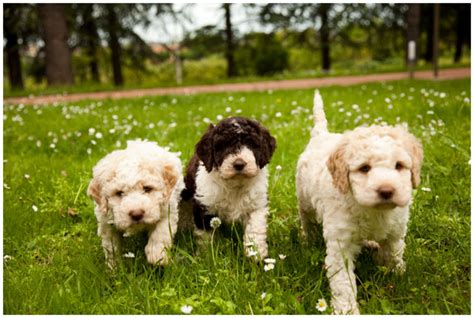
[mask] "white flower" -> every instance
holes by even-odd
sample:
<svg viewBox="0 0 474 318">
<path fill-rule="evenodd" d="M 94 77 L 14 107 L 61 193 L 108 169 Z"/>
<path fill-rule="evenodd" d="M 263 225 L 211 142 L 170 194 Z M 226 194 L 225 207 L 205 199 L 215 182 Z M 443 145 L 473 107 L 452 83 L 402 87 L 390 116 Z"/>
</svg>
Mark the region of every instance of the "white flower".
<svg viewBox="0 0 474 318">
<path fill-rule="evenodd" d="M 214 229 L 218 228 L 221 224 L 222 223 L 220 218 L 218 217 L 213 217 L 210 221 L 210 226 Z"/>
<path fill-rule="evenodd" d="M 203 119 L 203 122 L 207 124 L 212 122 L 211 121 L 210 119 L 206 117 L 206 118 Z"/>
<path fill-rule="evenodd" d="M 320 312 L 324 312 L 327 308 L 327 303 L 324 298 L 320 299 L 319 299 L 317 304 L 316 307 Z"/>
<path fill-rule="evenodd" d="M 192 312 L 193 308 L 192 306 L 184 305 L 185 306 L 181 306 L 181 309 L 180 307 L 182 313 L 186 314 L 190 314 Z"/>
<path fill-rule="evenodd" d="M 86 151 L 88 155 L 89 153 L 89 156 L 92 152 L 91 148 L 88 148 Z"/>
<path fill-rule="evenodd" d="M 9 189 L 7 190 L 12 189 L 7 185 L 9 184 L 4 183 L 3 185 L 5 189 Z"/>
<path fill-rule="evenodd" d="M 431 192 L 431 188 L 423 187 L 422 186 L 421 190 L 427 192 Z"/>
<path fill-rule="evenodd" d="M 219 115 L 216 116 L 216 119 L 220 121 L 221 120 L 223 119 L 223 116 L 219 114 Z"/>
<path fill-rule="evenodd" d="M 275 167 L 276 171 L 281 171 L 282 169 L 283 168 L 279 165 L 278 165 Z"/>
<path fill-rule="evenodd" d="M 248 252 L 248 256 L 251 257 L 257 256 L 258 252 L 257 254 L 257 251 L 253 250 L 251 250 Z"/>
<path fill-rule="evenodd" d="M 135 258 L 135 254 L 131 252 L 126 252 L 128 253 L 123 254 L 123 257 L 128 258 Z"/>
<path fill-rule="evenodd" d="M 388 103 L 390 103 L 391 102 L 390 98 L 385 98 L 385 102 Z"/>
<path fill-rule="evenodd" d="M 229 101 L 233 101 L 234 99 L 234 97 L 233 96 L 229 96 L 228 99 Z"/>
<path fill-rule="evenodd" d="M 228 114 L 229 113 L 231 112 L 231 108 L 230 107 L 226 107 L 225 110 Z"/>
<path fill-rule="evenodd" d="M 261 298 L 262 300 L 265 299 L 267 294 L 264 292 L 261 294 Z"/>
<path fill-rule="evenodd" d="M 280 260 L 284 260 L 287 256 L 283 254 L 279 254 L 278 257 L 279 255 Z"/>
<path fill-rule="evenodd" d="M 277 112 L 275 115 L 275 117 L 279 118 L 280 117 L 282 116 L 281 112 Z"/>
<path fill-rule="evenodd" d="M 242 110 L 241 109 L 237 109 L 236 112 L 238 114 L 242 112 Z"/>
<path fill-rule="evenodd" d="M 4 258 L 4 262 L 6 262 L 12 259 L 13 257 L 9 255 L 5 255 Z"/>
<path fill-rule="evenodd" d="M 275 266 L 275 265 L 271 263 L 269 264 L 264 265 L 264 271 L 266 271 L 273 270 Z"/>
<path fill-rule="evenodd" d="M 24 177 L 24 178 L 28 180 L 29 178 L 30 180 L 30 175 L 29 174 L 25 174 Z"/>
<path fill-rule="evenodd" d="M 171 102 L 172 104 L 176 104 L 177 103 L 177 99 L 175 98 L 173 98 Z"/>
<path fill-rule="evenodd" d="M 244 245 L 247 247 L 251 247 L 255 245 L 254 242 L 246 242 Z"/>
<path fill-rule="evenodd" d="M 39 140 L 36 141 L 36 146 L 39 147 L 41 147 L 42 142 Z"/>
<path fill-rule="evenodd" d="M 276 260 L 271 258 L 266 258 L 265 260 L 264 258 L 264 262 L 268 264 L 275 264 L 276 262 Z"/>
<path fill-rule="evenodd" d="M 95 136 L 97 139 L 101 139 L 103 136 L 103 134 L 99 132 L 98 131 L 95 135 Z"/>
<path fill-rule="evenodd" d="M 51 143 L 49 147 L 53 149 L 57 146 L 53 143 L 52 144 Z"/>
<path fill-rule="evenodd" d="M 440 99 L 441 98 L 445 98 L 446 97 L 446 93 L 442 92 L 439 94 Z"/>
<path fill-rule="evenodd" d="M 36 205 L 32 205 L 32 208 L 34 212 L 38 212 L 38 207 Z"/>
<path fill-rule="evenodd" d="M 93 135 L 95 132 L 96 131 L 95 128 L 89 128 L 88 131 L 89 135 Z"/>
</svg>

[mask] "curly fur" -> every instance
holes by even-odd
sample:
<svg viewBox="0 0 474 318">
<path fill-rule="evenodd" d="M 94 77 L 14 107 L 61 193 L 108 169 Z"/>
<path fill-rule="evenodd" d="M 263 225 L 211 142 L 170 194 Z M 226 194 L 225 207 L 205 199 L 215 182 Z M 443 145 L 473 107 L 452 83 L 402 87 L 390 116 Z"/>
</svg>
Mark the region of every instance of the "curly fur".
<svg viewBox="0 0 474 318">
<path fill-rule="evenodd" d="M 329 133 L 320 95 L 317 91 L 315 95 L 314 112 L 315 124 L 310 142 L 298 160 L 296 182 L 300 216 L 304 234 L 308 240 L 316 240 L 317 223 L 322 223 L 327 255 L 325 261 L 332 294 L 332 306 L 337 314 L 358 313 L 356 282 L 354 271 L 354 261 L 363 246 L 378 247 L 377 260 L 385 264 L 401 274 L 405 267 L 403 260 L 404 240 L 406 233 L 412 189 L 420 184 L 420 173 L 423 156 L 422 146 L 417 139 L 402 127 L 379 126 L 361 127 L 343 134 Z"/>
<path fill-rule="evenodd" d="M 254 244 L 260 257 L 267 256 L 266 230 L 266 217 L 268 213 L 267 184 L 267 170 L 265 166 L 269 163 L 276 146 L 276 142 L 269 132 L 256 121 L 241 117 L 232 117 L 221 121 L 215 126 L 211 125 L 196 145 L 194 154 L 187 167 L 185 179 L 186 188 L 182 193 L 183 200 L 192 200 L 196 231 L 202 231 L 210 228 L 209 221 L 213 216 L 217 215 L 225 222 L 241 222 L 245 227 L 244 242 L 248 246 Z M 237 161 L 245 165 L 241 170 L 236 168 Z M 247 247 L 247 253 L 252 249 Z M 202 236 L 201 232 L 196 236 Z"/>
<path fill-rule="evenodd" d="M 148 243 L 144 249 L 149 263 L 164 265 L 169 261 L 165 250 L 171 246 L 178 222 L 178 205 L 184 184 L 181 172 L 181 163 L 178 157 L 152 142 L 136 141 L 129 141 L 126 149 L 114 151 L 99 161 L 93 170 L 93 177 L 88 188 L 88 193 L 93 199 L 95 203 L 95 213 L 98 223 L 98 234 L 101 238 L 107 262 L 111 268 L 115 267 L 116 257 L 120 252 L 120 242 L 122 236 L 132 235 L 141 231 L 148 231 L 149 235 Z"/>
</svg>

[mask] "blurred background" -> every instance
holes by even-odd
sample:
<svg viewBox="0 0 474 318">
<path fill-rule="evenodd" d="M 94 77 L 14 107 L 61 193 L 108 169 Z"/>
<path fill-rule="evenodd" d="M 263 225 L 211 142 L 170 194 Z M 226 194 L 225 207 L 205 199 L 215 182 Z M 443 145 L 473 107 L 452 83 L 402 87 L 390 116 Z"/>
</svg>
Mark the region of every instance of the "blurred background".
<svg viewBox="0 0 474 318">
<path fill-rule="evenodd" d="M 439 21 L 436 17 L 435 4 L 320 4 L 314 3 L 276 4 L 122 4 L 3 4 L 4 46 L 4 96 L 67 92 L 77 92 L 214 83 L 254 81 L 272 79 L 312 78 L 316 77 L 401 71 L 407 70 L 408 62 L 408 41 L 416 41 L 416 56 L 413 63 L 416 69 L 430 69 L 433 57 L 439 54 L 439 67 L 470 66 L 470 4 L 439 4 Z"/>
</svg>

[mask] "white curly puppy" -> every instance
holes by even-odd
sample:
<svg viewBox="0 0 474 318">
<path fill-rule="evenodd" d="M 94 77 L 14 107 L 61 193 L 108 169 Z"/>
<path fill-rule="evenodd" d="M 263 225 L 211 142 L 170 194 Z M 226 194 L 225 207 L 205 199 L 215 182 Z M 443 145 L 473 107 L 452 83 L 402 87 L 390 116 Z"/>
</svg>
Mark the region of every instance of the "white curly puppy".
<svg viewBox="0 0 474 318">
<path fill-rule="evenodd" d="M 102 244 L 109 267 L 114 268 L 116 264 L 116 258 L 120 253 L 120 243 L 122 236 L 129 236 L 141 231 L 148 231 L 149 237 L 145 250 L 147 261 L 152 264 L 166 265 L 169 260 L 165 250 L 171 247 L 178 221 L 178 206 L 181 192 L 184 187 L 181 162 L 177 155 L 159 147 L 155 142 L 138 141 L 128 141 L 126 149 L 114 151 L 99 161 L 93 170 L 93 178 L 89 185 L 87 193 L 95 200 L 95 213 L 98 223 L 98 234 L 102 239 Z"/>
<path fill-rule="evenodd" d="M 316 240 L 317 223 L 322 223 L 326 250 L 325 262 L 332 295 L 332 305 L 336 314 L 358 314 L 356 283 L 354 272 L 354 262 L 363 245 L 367 245 L 378 248 L 376 259 L 399 273 L 403 273 L 405 268 L 403 256 L 412 189 L 419 185 L 423 152 L 421 143 L 403 127 L 378 126 L 360 127 L 343 134 L 328 133 L 326 119 L 320 94 L 316 91 L 314 99 L 314 127 L 311 133 L 311 140 L 298 160 L 296 182 L 300 216 L 304 234 L 308 240 Z"/>
</svg>

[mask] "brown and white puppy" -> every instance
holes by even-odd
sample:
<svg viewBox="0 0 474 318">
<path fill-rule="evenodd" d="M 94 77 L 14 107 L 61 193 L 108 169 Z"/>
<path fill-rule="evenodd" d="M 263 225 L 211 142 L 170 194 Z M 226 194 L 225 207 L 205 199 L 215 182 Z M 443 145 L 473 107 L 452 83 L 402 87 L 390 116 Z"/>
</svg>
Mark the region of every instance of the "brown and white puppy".
<svg viewBox="0 0 474 318">
<path fill-rule="evenodd" d="M 184 187 L 181 162 L 177 155 L 159 147 L 155 142 L 135 141 L 128 141 L 126 149 L 114 151 L 99 161 L 93 170 L 93 178 L 88 187 L 88 193 L 95 201 L 95 213 L 98 223 L 98 234 L 102 239 L 102 244 L 108 266 L 114 268 L 116 264 L 116 258 L 120 253 L 120 243 L 123 236 L 129 236 L 141 231 L 146 231 L 150 234 L 145 250 L 148 263 L 163 265 L 168 263 L 167 249 L 171 247 L 178 221 L 178 207 L 181 192 Z"/>
<path fill-rule="evenodd" d="M 195 146 L 195 152 L 188 165 L 185 178 L 186 189 L 181 193 L 184 200 L 192 201 L 196 234 L 202 237 L 202 232 L 210 228 L 209 220 L 215 215 L 226 223 L 239 222 L 244 225 L 244 243 L 247 256 L 256 256 L 263 258 L 267 256 L 268 252 L 266 239 L 268 206 L 267 190 L 268 186 L 268 174 L 266 166 L 269 162 L 276 147 L 276 141 L 264 127 L 256 121 L 241 117 L 232 117 L 223 120 L 215 126 L 211 124 L 206 132 Z"/>
<path fill-rule="evenodd" d="M 321 223 L 326 244 L 326 257 L 325 262 L 332 295 L 332 305 L 336 314 L 358 314 L 356 282 L 354 271 L 354 262 L 363 245 L 379 246 L 377 260 L 388 266 L 398 273 L 403 273 L 405 269 L 403 256 L 412 191 L 420 182 L 420 173 L 423 156 L 422 144 L 403 127 L 379 126 L 359 127 L 342 135 L 328 132 L 321 96 L 316 92 L 314 100 L 314 126 L 309 144 L 298 160 L 296 182 L 300 216 L 304 233 L 308 240 L 316 240 L 317 223 Z"/>
</svg>

